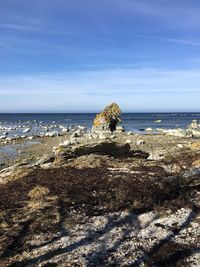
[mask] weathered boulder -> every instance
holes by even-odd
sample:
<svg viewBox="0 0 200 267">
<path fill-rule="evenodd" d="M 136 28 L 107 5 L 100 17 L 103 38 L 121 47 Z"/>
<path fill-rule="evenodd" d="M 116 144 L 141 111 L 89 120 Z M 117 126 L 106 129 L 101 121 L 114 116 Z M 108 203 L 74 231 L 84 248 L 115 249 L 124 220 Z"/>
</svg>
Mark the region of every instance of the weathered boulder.
<svg viewBox="0 0 200 267">
<path fill-rule="evenodd" d="M 192 137 L 200 137 L 200 125 L 198 120 L 192 120 L 192 123 L 189 125 L 187 131 L 186 129 L 187 136 Z"/>
<path fill-rule="evenodd" d="M 200 151 L 200 140 L 199 140 L 195 142 L 190 145 L 190 148 L 194 151 Z"/>
<path fill-rule="evenodd" d="M 192 122 L 188 127 L 191 129 L 200 129 L 200 125 L 198 120 L 192 120 Z"/>
<path fill-rule="evenodd" d="M 168 130 L 164 129 L 159 129 L 159 131 L 167 135 L 179 137 L 186 137 L 187 134 L 185 130 L 178 128 L 180 129 L 166 129 Z"/>
<path fill-rule="evenodd" d="M 157 161 L 162 160 L 164 158 L 164 154 L 163 151 L 152 151 L 149 156 L 148 159 L 148 160 L 152 160 Z"/>
<path fill-rule="evenodd" d="M 186 130 L 186 132 L 187 136 L 192 137 L 200 137 L 200 128 L 194 129 L 190 128 Z"/>
<path fill-rule="evenodd" d="M 107 155 L 117 157 L 135 157 L 146 158 L 150 155 L 148 153 L 138 150 L 137 151 L 133 150 L 130 149 L 130 145 L 128 143 L 122 144 L 124 143 L 119 143 L 113 142 L 109 140 L 108 141 L 106 140 L 107 141 L 103 141 L 96 143 L 80 144 L 80 145 L 65 147 L 58 147 L 55 151 L 55 156 L 56 160 L 60 160 L 74 158 L 85 155 L 94 154 Z"/>
<path fill-rule="evenodd" d="M 196 167 L 195 167 L 193 168 L 192 168 L 188 171 L 185 172 L 181 175 L 180 176 L 182 180 L 181 181 L 183 186 L 195 187 L 200 185 L 200 168 Z"/>
<path fill-rule="evenodd" d="M 125 130 L 123 126 L 116 126 L 116 132 L 120 133 L 125 132 Z"/>
<path fill-rule="evenodd" d="M 115 131 L 118 124 L 119 123 L 121 122 L 120 113 L 121 115 L 121 110 L 119 106 L 115 103 L 112 103 L 112 104 L 106 107 L 101 113 L 97 114 L 94 120 L 93 125 L 93 129 L 94 131 L 98 130 L 111 131 Z"/>
<path fill-rule="evenodd" d="M 37 161 L 35 165 L 44 165 L 42 164 L 52 163 L 54 161 L 54 157 L 53 153 L 49 153 L 51 154 L 45 154 Z"/>
</svg>

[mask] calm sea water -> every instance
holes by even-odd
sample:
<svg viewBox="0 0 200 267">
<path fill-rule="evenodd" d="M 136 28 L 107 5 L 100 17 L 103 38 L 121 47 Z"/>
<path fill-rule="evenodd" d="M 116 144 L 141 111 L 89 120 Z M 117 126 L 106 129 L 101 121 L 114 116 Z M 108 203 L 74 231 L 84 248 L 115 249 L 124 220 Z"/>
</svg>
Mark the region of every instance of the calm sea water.
<svg viewBox="0 0 200 267">
<path fill-rule="evenodd" d="M 54 124 L 66 126 L 73 126 L 80 125 L 88 127 L 86 128 L 91 128 L 92 124 L 95 114 L 89 113 L 77 113 L 69 114 L 71 113 L 60 114 L 56 113 L 40 114 L 6 114 L 0 113 L 0 126 L 13 127 L 21 125 L 25 127 L 31 126 L 36 128 L 39 125 L 46 125 L 48 126 Z M 125 127 L 126 130 L 131 130 L 137 132 L 148 127 L 150 127 L 154 129 L 159 128 L 163 128 L 167 129 L 174 128 L 181 128 L 185 129 L 190 122 L 194 119 L 200 120 L 200 113 L 123 113 L 121 117 L 122 119 L 122 123 Z M 157 120 L 163 120 L 159 124 L 155 122 Z M 18 128 L 17 132 L 13 131 L 18 134 L 20 130 Z"/>
</svg>

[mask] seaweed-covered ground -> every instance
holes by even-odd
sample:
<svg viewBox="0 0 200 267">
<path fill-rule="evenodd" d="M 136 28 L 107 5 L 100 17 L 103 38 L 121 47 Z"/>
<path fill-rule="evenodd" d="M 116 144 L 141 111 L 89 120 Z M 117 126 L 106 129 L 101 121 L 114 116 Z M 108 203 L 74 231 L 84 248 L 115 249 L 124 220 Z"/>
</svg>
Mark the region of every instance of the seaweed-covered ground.
<svg viewBox="0 0 200 267">
<path fill-rule="evenodd" d="M 48 168 L 36 165 L 31 167 L 25 165 L 17 166 L 10 171 L 1 173 L 0 198 L 0 251 L 1 255 L 0 266 L 109 266 L 199 266 L 200 258 L 200 192 L 199 173 L 194 175 L 193 179 L 188 178 L 187 171 L 193 170 L 194 162 L 198 163 L 199 157 L 198 149 L 193 152 L 188 149 L 183 148 L 173 154 L 169 152 L 164 158 L 157 160 L 147 160 L 143 158 L 123 157 L 116 157 L 105 155 L 91 154 L 68 160 L 64 163 L 52 164 Z"/>
</svg>

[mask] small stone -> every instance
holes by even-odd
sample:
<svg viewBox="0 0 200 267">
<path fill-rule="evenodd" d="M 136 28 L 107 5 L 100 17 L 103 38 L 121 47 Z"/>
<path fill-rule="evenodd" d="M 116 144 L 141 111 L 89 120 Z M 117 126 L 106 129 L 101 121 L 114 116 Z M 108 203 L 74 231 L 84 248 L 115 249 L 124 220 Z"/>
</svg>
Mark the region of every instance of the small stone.
<svg viewBox="0 0 200 267">
<path fill-rule="evenodd" d="M 26 133 L 30 132 L 31 128 L 27 128 L 23 130 L 23 133 Z"/>
<path fill-rule="evenodd" d="M 69 132 L 69 129 L 67 128 L 62 128 L 62 132 L 64 133 Z"/>
<path fill-rule="evenodd" d="M 72 143 L 68 140 L 64 141 L 64 142 L 59 144 L 60 147 L 67 147 Z"/>
<path fill-rule="evenodd" d="M 143 140 L 137 140 L 137 143 L 135 144 L 140 145 L 147 143 Z"/>
<path fill-rule="evenodd" d="M 70 143 L 73 144 L 77 144 L 78 142 L 79 141 L 75 138 L 70 138 Z"/>
<path fill-rule="evenodd" d="M 82 130 L 79 130 L 75 131 L 73 134 L 72 132 L 71 138 L 77 137 L 81 137 L 83 135 L 81 131 Z"/>
<path fill-rule="evenodd" d="M 123 126 L 117 126 L 116 129 L 116 131 L 120 133 L 121 132 L 125 132 L 125 130 Z"/>
<path fill-rule="evenodd" d="M 107 137 L 101 133 L 99 135 L 99 139 L 102 140 L 108 139 L 107 138 Z"/>
<path fill-rule="evenodd" d="M 150 132 L 154 131 L 153 130 L 153 129 L 149 127 L 145 129 L 145 131 Z"/>
<path fill-rule="evenodd" d="M 177 144 L 177 147 L 181 148 L 185 147 L 181 144 Z"/>
<path fill-rule="evenodd" d="M 164 158 L 163 154 L 159 151 L 154 151 L 153 153 L 152 151 L 147 159 L 150 160 L 160 160 Z"/>
</svg>

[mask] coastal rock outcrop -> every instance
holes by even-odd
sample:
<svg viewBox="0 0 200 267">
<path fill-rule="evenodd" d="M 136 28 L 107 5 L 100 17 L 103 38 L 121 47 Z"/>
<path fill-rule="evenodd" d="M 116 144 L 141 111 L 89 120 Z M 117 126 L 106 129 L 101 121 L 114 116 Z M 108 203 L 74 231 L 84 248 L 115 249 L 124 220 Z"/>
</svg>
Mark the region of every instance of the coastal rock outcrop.
<svg viewBox="0 0 200 267">
<path fill-rule="evenodd" d="M 133 157 L 146 158 L 150 155 L 148 153 L 138 150 L 131 150 L 130 145 L 127 143 L 118 143 L 107 140 L 108 141 L 103 141 L 95 143 L 82 144 L 73 146 L 65 147 L 58 147 L 55 151 L 55 157 L 56 161 L 57 161 L 74 158 L 79 157 L 85 155 L 96 154 L 103 155 L 107 155 L 115 157 Z"/>
<path fill-rule="evenodd" d="M 192 122 L 189 126 L 190 129 L 199 129 L 200 131 L 200 125 L 198 120 L 192 120 Z"/>
<path fill-rule="evenodd" d="M 187 130 L 186 131 L 188 136 L 195 137 L 200 137 L 200 124 L 198 120 L 193 120 L 191 124 L 189 125 Z"/>
<path fill-rule="evenodd" d="M 93 125 L 93 131 L 102 131 L 102 130 L 106 131 L 110 131 L 112 132 L 116 130 L 117 129 L 117 125 L 121 122 L 120 114 L 121 116 L 121 110 L 119 106 L 115 103 L 112 103 L 112 104 L 106 107 L 105 108 L 101 113 L 97 114 L 94 120 Z M 118 130 L 124 131 L 124 129 L 122 128 L 118 128 Z"/>
</svg>

